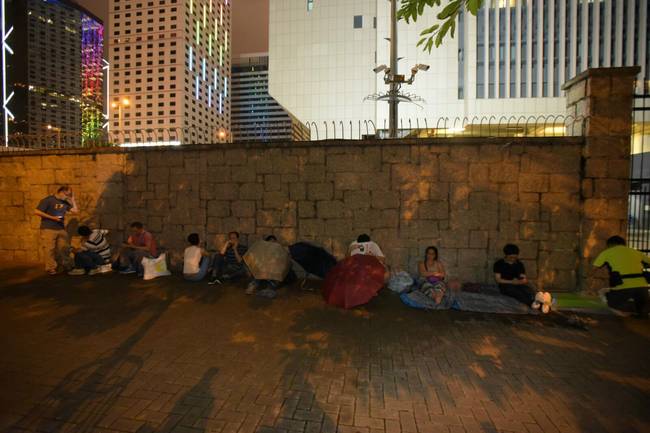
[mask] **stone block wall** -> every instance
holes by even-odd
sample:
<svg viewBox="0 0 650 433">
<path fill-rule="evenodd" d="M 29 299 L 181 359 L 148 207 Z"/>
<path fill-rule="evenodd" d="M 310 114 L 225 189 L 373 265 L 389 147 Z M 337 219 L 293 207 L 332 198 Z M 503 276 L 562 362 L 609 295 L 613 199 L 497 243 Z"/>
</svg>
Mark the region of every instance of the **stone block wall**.
<svg viewBox="0 0 650 433">
<path fill-rule="evenodd" d="M 382 246 L 390 264 L 413 272 L 427 245 L 437 245 L 451 275 L 463 281 L 487 282 L 492 280 L 491 265 L 507 241 L 519 244 L 530 276 L 542 287 L 576 289 L 581 217 L 580 202 L 582 138 L 505 139 L 443 139 L 427 141 L 334 142 L 231 147 L 203 146 L 141 150 L 63 151 L 51 153 L 0 156 L 0 261 L 27 261 L 35 259 L 34 249 L 38 242 L 38 219 L 32 212 L 39 200 L 62 183 L 74 187 L 82 213 L 68 224 L 72 233 L 80 222 L 111 229 L 113 244 L 119 244 L 130 221 L 141 220 L 171 252 L 173 262 L 178 263 L 188 233 L 198 232 L 215 249 L 229 230 L 239 230 L 249 242 L 271 233 L 287 244 L 302 239 L 318 241 L 342 258 L 348 245 L 359 233 L 367 233 Z"/>
<path fill-rule="evenodd" d="M 340 141 L 239 146 L 188 146 L 176 148 L 130 150 L 113 149 L 0 154 L 0 263 L 36 261 L 39 222 L 32 212 L 39 200 L 62 184 L 70 184 L 76 191 L 82 214 L 68 222 L 68 231 L 74 233 L 79 222 L 110 229 L 114 245 L 123 241 L 128 223 L 141 220 L 170 252 L 172 262 L 178 266 L 187 234 L 198 231 L 212 249 L 218 247 L 229 230 L 239 230 L 249 243 L 271 233 L 287 244 L 303 239 L 318 241 L 342 258 L 349 243 L 360 233 L 369 233 L 382 247 L 392 267 L 414 271 L 427 245 L 437 245 L 451 275 L 463 281 L 492 282 L 491 262 L 501 256 L 504 243 L 517 242 L 530 277 L 542 288 L 593 291 L 606 285 L 606 273 L 592 270 L 591 263 L 610 235 L 626 236 L 633 81 L 639 67 L 589 69 L 564 85 L 572 132 L 582 132 L 580 138 L 471 138 L 348 142 Z"/>
</svg>

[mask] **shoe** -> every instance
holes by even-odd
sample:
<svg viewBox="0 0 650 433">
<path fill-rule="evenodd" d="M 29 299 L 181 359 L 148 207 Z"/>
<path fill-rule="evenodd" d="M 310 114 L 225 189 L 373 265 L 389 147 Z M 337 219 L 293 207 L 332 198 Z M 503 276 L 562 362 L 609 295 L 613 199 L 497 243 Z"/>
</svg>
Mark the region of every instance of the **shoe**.
<svg viewBox="0 0 650 433">
<path fill-rule="evenodd" d="M 540 302 L 536 301 L 534 301 L 531 305 L 531 309 L 536 310 L 541 309 L 539 308 L 543 305 Z"/>
<path fill-rule="evenodd" d="M 99 273 L 108 273 L 112 272 L 112 265 L 110 264 L 104 264 L 106 265 L 102 265 L 97 269 L 99 269 Z"/>
<path fill-rule="evenodd" d="M 99 274 L 101 272 L 99 267 L 92 269 L 88 271 L 88 274 L 89 276 Z"/>
<path fill-rule="evenodd" d="M 248 295 L 253 295 L 255 292 L 257 287 L 255 283 L 256 282 L 250 282 L 247 287 L 245 291 L 245 294 Z"/>
<path fill-rule="evenodd" d="M 76 268 L 68 272 L 68 275 L 74 276 L 78 276 L 85 275 L 86 273 L 85 269 L 80 268 Z"/>
<path fill-rule="evenodd" d="M 127 268 L 120 271 L 118 272 L 123 275 L 132 274 L 136 273 L 136 270 L 133 268 Z"/>
<path fill-rule="evenodd" d="M 273 299 L 277 296 L 277 292 L 274 290 L 270 288 L 266 288 L 257 292 L 257 297 L 263 297 L 269 299 Z"/>
<path fill-rule="evenodd" d="M 598 291 L 598 296 L 603 304 L 606 305 L 607 305 L 607 299 L 606 295 L 610 290 L 610 288 L 603 288 Z"/>
<path fill-rule="evenodd" d="M 221 280 L 216 277 L 215 277 L 210 280 L 209 279 L 208 285 L 223 284 Z"/>
<path fill-rule="evenodd" d="M 47 270 L 46 273 L 51 276 L 55 276 L 59 273 L 55 270 L 54 270 L 50 269 L 52 270 Z"/>
<path fill-rule="evenodd" d="M 550 293 L 548 292 L 543 292 L 544 301 L 541 309 L 544 314 L 548 314 L 551 310 L 554 301 Z"/>
</svg>

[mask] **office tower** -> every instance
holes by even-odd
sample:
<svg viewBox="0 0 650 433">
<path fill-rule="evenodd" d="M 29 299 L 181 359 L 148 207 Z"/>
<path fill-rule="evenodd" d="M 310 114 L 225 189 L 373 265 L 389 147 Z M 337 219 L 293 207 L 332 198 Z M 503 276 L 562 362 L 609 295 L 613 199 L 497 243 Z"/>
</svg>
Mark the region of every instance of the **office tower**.
<svg viewBox="0 0 650 433">
<path fill-rule="evenodd" d="M 267 53 L 241 55 L 239 58 L 233 60 L 232 75 L 232 133 L 234 141 L 300 141 L 309 140 L 309 129 L 281 107 L 268 93 L 268 57 Z"/>
<path fill-rule="evenodd" d="M 121 145 L 138 144 L 166 144 L 209 143 L 230 140 L 230 48 L 231 0 L 110 0 L 110 25 L 111 101 L 111 134 Z"/>
<path fill-rule="evenodd" d="M 6 40 L 13 53 L 5 50 L 2 60 L 3 97 L 10 100 L 3 112 L 2 128 L 5 145 L 9 144 L 11 138 L 16 144 L 71 145 L 90 145 L 103 137 L 103 75 L 102 66 L 103 40 L 103 22 L 83 8 L 71 2 L 62 0 L 2 0 L 5 32 L 14 27 Z"/>
<path fill-rule="evenodd" d="M 415 23 L 407 24 L 401 20 L 398 25 L 399 73 L 409 76 L 411 67 L 419 63 L 432 66 L 427 72 L 420 71 L 413 86 L 402 85 L 402 90 L 424 99 L 416 104 L 400 103 L 400 127 L 423 127 L 423 119 L 429 119 L 428 128 L 440 118 L 466 118 L 468 123 L 483 116 L 493 123 L 523 116 L 557 115 L 565 113 L 565 101 L 561 85 L 589 67 L 641 66 L 638 90 L 648 86 L 650 59 L 648 43 L 648 0 L 550 0 L 546 1 L 500 0 L 484 3 L 477 16 L 465 14 L 460 17 L 454 38 L 448 35 L 442 46 L 427 53 L 417 46 L 421 31 L 435 23 L 437 10 L 430 9 Z M 367 95 L 377 95 L 387 90 L 382 74 L 372 73 L 375 66 L 389 63 L 390 2 L 386 0 L 363 0 L 352 2 L 345 0 L 275 0 L 270 3 L 269 85 L 271 96 L 302 121 L 321 125 L 333 121 L 354 122 L 373 121 L 379 129 L 385 128 L 388 116 L 388 103 L 363 99 Z"/>
</svg>

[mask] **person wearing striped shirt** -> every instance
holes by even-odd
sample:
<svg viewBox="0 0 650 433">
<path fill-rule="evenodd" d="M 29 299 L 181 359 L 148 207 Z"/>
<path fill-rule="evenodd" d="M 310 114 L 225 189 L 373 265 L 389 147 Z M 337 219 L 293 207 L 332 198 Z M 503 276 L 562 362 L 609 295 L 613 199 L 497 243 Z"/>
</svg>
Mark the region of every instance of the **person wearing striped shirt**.
<svg viewBox="0 0 650 433">
<path fill-rule="evenodd" d="M 79 226 L 78 233 L 81 237 L 81 246 L 75 252 L 75 269 L 70 272 L 71 275 L 83 275 L 87 273 L 92 275 L 111 271 L 111 251 L 110 246 L 106 237 L 108 230 L 96 229 L 91 229 L 87 226 Z"/>
</svg>

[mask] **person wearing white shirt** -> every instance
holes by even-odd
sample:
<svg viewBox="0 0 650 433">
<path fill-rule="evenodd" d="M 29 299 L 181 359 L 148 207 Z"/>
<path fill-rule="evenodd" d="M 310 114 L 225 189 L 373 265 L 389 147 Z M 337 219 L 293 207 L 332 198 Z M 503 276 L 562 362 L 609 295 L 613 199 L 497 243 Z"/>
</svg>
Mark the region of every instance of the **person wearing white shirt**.
<svg viewBox="0 0 650 433">
<path fill-rule="evenodd" d="M 390 277 L 390 270 L 386 262 L 384 254 L 378 244 L 371 240 L 370 236 L 366 234 L 362 234 L 357 237 L 357 240 L 352 242 L 349 246 L 347 256 L 362 255 L 367 255 L 376 257 L 385 269 L 385 279 L 387 282 Z"/>
<path fill-rule="evenodd" d="M 203 280 L 207 274 L 210 266 L 210 254 L 204 249 L 199 246 L 200 242 L 199 234 L 193 233 L 188 236 L 187 240 L 190 245 L 184 251 L 183 274 L 185 280 L 196 282 Z"/>
</svg>

